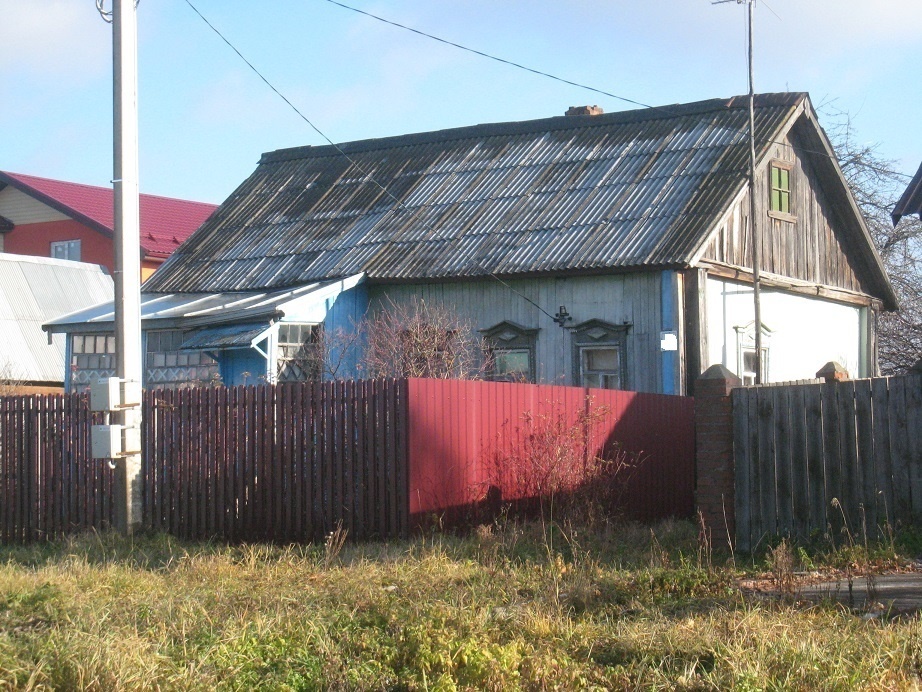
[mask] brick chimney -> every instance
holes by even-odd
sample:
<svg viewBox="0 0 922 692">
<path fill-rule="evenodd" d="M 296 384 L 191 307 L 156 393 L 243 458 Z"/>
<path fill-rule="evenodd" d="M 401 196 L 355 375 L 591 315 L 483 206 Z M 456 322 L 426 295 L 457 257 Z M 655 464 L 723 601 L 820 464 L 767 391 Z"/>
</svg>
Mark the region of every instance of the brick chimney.
<svg viewBox="0 0 922 692">
<path fill-rule="evenodd" d="M 591 116 L 600 115 L 604 113 L 603 109 L 595 104 L 591 106 L 572 106 L 565 112 L 565 116 Z"/>
</svg>

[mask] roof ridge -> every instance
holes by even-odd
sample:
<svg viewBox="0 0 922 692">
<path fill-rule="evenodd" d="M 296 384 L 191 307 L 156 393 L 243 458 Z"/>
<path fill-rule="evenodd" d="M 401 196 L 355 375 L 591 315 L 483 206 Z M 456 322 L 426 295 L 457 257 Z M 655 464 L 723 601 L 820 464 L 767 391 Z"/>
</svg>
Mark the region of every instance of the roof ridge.
<svg viewBox="0 0 922 692">
<path fill-rule="evenodd" d="M 341 151 L 350 154 L 437 142 L 446 142 L 475 137 L 527 134 L 543 131 L 557 131 L 587 127 L 646 121 L 680 117 L 748 106 L 748 95 L 739 95 L 728 98 L 715 98 L 693 102 L 647 107 L 588 116 L 554 116 L 538 119 L 471 125 L 432 131 L 357 140 L 331 145 L 311 145 L 285 148 L 263 153 L 258 164 L 283 162 L 306 158 L 318 158 L 341 155 Z M 808 96 L 806 92 L 769 92 L 755 95 L 758 107 L 795 105 Z"/>
<path fill-rule="evenodd" d="M 6 176 L 15 179 L 21 183 L 28 184 L 30 180 L 42 181 L 56 184 L 82 188 L 107 193 L 114 193 L 113 189 L 108 187 L 86 183 L 51 178 L 29 174 L 2 170 L 0 176 Z M 140 197 L 173 201 L 181 203 L 196 204 L 217 207 L 218 205 L 213 203 L 141 192 L 139 192 Z"/>
</svg>

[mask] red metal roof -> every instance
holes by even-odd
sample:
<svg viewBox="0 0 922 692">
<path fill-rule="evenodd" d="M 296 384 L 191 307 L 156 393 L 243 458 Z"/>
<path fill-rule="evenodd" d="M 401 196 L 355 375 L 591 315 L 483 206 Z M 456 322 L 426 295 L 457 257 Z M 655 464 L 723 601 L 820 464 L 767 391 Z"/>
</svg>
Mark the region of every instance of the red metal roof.
<svg viewBox="0 0 922 692">
<path fill-rule="evenodd" d="M 113 232 L 113 189 L 0 171 L 0 185 L 6 183 L 101 232 L 111 236 Z M 140 244 L 145 256 L 155 258 L 166 258 L 211 215 L 217 205 L 145 194 L 140 194 Z"/>
</svg>

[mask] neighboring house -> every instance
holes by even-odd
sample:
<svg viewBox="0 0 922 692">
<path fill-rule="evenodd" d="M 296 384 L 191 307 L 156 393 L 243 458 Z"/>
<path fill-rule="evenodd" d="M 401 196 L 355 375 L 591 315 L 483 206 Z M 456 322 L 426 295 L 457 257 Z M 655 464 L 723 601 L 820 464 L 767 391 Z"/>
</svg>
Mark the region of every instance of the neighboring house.
<svg viewBox="0 0 922 692">
<path fill-rule="evenodd" d="M 901 217 L 912 214 L 918 214 L 922 219 L 922 164 L 907 187 L 905 191 L 895 206 L 891 215 L 894 225 L 898 223 Z"/>
<path fill-rule="evenodd" d="M 286 357 L 320 333 L 396 303 L 420 299 L 449 305 L 474 323 L 493 348 L 501 377 L 669 393 L 689 393 L 697 374 L 716 362 L 752 381 L 755 357 L 749 212 L 747 98 L 739 97 L 609 114 L 591 108 L 566 117 L 469 127 L 329 146 L 288 149 L 264 154 L 256 170 L 144 286 L 144 328 L 148 358 L 208 357 L 231 384 L 243 381 L 236 363 L 247 362 L 247 374 L 272 381 L 312 376 L 302 368 L 286 368 Z M 876 373 L 876 314 L 897 307 L 894 292 L 806 93 L 757 95 L 757 157 L 756 206 L 761 232 L 764 380 L 808 379 L 827 361 L 838 360 L 857 376 Z M 56 321 L 45 328 L 74 334 L 74 341 L 112 329 L 111 315 L 96 310 Z M 282 303 L 297 293 L 299 304 L 292 311 Z M 97 375 L 80 371 L 81 382 Z M 176 306 L 160 314 L 157 305 Z"/>
<path fill-rule="evenodd" d="M 114 272 L 113 208 L 113 189 L 105 188 L 0 171 L 0 252 L 68 259 L 102 265 Z M 206 220 L 215 209 L 216 205 L 141 194 L 140 202 L 141 279 L 147 279 L 181 243 Z"/>
<path fill-rule="evenodd" d="M 0 253 L 0 392 L 5 393 L 45 393 L 63 390 L 65 378 L 65 339 L 63 335 L 54 335 L 49 343 L 48 335 L 42 331 L 42 324 L 51 319 L 113 299 L 113 280 L 101 266 L 71 261 Z M 100 335 L 100 341 L 115 341 L 112 336 Z"/>
</svg>

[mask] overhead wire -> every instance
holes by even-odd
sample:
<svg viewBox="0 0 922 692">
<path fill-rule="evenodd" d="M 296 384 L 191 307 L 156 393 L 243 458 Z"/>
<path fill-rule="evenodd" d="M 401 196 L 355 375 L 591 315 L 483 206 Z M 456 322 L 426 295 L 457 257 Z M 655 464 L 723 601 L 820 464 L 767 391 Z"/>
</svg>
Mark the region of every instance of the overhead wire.
<svg viewBox="0 0 922 692">
<path fill-rule="evenodd" d="M 382 191 L 382 192 L 396 204 L 387 213 L 397 210 L 410 213 L 410 221 L 418 220 L 421 225 L 433 233 L 436 240 L 446 239 L 437 229 L 424 220 L 417 218 L 423 207 L 416 212 L 411 210 L 384 185 L 377 180 L 328 136 L 258 70 L 226 36 L 206 18 L 190 0 L 184 1 L 199 17 L 227 46 L 233 50 L 244 63 L 312 129 L 347 161 L 365 176 L 366 180 Z M 335 0 L 324 1 L 440 42 L 551 79 L 608 96 L 652 110 L 665 113 L 674 117 L 679 116 L 695 118 L 695 114 L 679 113 L 665 106 L 653 106 L 523 66 L 517 63 L 487 54 L 386 19 L 344 4 Z M 559 323 L 557 318 L 533 300 L 517 290 L 490 270 L 472 258 L 467 262 L 477 267 L 487 275 L 530 304 L 552 320 Z M 762 139 L 762 143 L 773 143 L 790 147 L 788 142 L 778 142 Z M 828 153 L 803 149 L 807 152 L 832 158 Z M 705 117 L 697 117 L 700 122 L 705 123 Z M 652 205 L 651 210 L 655 209 L 657 205 Z"/>
<path fill-rule="evenodd" d="M 397 208 L 410 214 L 410 220 L 416 220 L 419 212 L 415 213 L 411 210 L 384 185 L 379 182 L 321 130 L 306 116 L 283 94 L 242 54 L 240 50 L 215 27 L 195 6 L 190 0 L 185 0 L 186 3 L 216 35 L 237 54 L 244 63 L 306 123 L 344 158 L 395 203 Z M 475 265 L 509 290 L 536 308 L 551 319 L 555 320 L 554 316 L 533 300 L 521 293 L 487 269 L 479 265 L 475 260 L 471 258 L 470 263 Z M 424 227 L 435 234 L 437 240 L 441 237 L 439 233 L 431 224 L 423 220 L 419 220 Z"/>
</svg>

